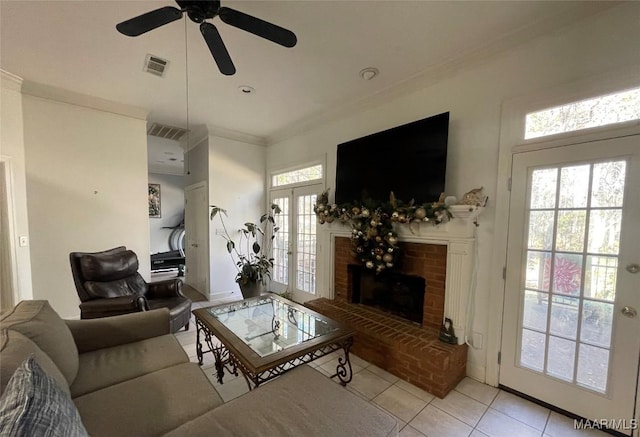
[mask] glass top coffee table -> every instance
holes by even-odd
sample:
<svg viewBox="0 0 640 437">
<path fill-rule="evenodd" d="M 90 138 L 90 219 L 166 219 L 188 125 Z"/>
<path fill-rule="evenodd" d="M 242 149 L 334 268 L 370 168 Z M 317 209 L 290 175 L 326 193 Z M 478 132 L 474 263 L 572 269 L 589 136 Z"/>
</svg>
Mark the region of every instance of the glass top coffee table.
<svg viewBox="0 0 640 437">
<path fill-rule="evenodd" d="M 338 350 L 342 350 L 343 356 L 339 357 L 336 372 L 332 377 L 338 377 L 342 385 L 346 385 L 352 379 L 352 372 L 349 353 L 355 331 L 314 311 L 283 298 L 273 293 L 232 303 L 194 310 L 197 328 L 197 357 L 201 366 L 205 352 L 214 354 L 218 382 L 222 383 L 225 370 L 237 376 L 239 369 L 249 385 L 249 389 L 271 379 L 296 367 Z M 208 349 L 203 348 L 203 341 Z M 219 345 L 213 337 L 219 340 Z"/>
</svg>

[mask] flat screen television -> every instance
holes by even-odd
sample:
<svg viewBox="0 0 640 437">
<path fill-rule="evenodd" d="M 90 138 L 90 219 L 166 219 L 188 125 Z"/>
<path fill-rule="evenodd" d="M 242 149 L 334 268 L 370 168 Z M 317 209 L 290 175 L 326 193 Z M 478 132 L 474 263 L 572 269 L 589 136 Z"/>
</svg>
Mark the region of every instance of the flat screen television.
<svg viewBox="0 0 640 437">
<path fill-rule="evenodd" d="M 337 146 L 337 157 L 335 201 L 339 204 L 367 199 L 379 201 L 388 201 L 390 192 L 393 191 L 397 199 L 407 202 L 413 199 L 419 204 L 437 201 L 444 188 L 446 167 L 449 120 L 449 112 L 441 114 L 396 127 L 344 143 Z"/>
</svg>

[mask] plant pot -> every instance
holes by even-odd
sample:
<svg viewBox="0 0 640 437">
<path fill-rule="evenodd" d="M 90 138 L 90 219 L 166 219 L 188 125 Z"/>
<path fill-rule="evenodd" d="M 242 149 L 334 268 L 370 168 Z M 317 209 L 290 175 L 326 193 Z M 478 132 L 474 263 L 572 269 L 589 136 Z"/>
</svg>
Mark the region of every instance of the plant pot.
<svg viewBox="0 0 640 437">
<path fill-rule="evenodd" d="M 249 282 L 245 284 L 239 284 L 242 294 L 245 299 L 259 296 L 267 291 L 267 286 L 259 282 Z"/>
</svg>

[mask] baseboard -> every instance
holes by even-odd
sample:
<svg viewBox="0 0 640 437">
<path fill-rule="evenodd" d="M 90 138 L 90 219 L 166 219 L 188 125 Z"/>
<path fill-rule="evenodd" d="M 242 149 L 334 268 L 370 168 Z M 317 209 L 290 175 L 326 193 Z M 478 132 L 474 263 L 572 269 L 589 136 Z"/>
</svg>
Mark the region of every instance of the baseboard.
<svg viewBox="0 0 640 437">
<path fill-rule="evenodd" d="M 230 302 L 238 301 L 243 299 L 242 295 L 239 290 L 234 290 L 230 291 L 210 293 L 209 296 L 209 302 L 214 305 L 227 303 Z"/>
<path fill-rule="evenodd" d="M 466 375 L 480 382 L 485 383 L 486 379 L 486 368 L 483 366 L 476 365 L 468 361 L 466 367 Z"/>
</svg>

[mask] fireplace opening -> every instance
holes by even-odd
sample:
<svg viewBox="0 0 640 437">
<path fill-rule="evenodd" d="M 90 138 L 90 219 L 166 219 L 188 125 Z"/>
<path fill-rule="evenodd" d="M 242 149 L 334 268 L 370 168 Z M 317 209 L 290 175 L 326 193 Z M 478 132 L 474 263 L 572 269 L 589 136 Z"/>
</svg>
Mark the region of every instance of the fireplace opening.
<svg viewBox="0 0 640 437">
<path fill-rule="evenodd" d="M 393 272 L 384 272 L 377 274 L 373 271 L 358 265 L 351 264 L 347 266 L 351 285 L 351 302 L 370 306 L 420 324 L 423 320 L 423 310 L 426 281 L 423 277 Z"/>
</svg>

